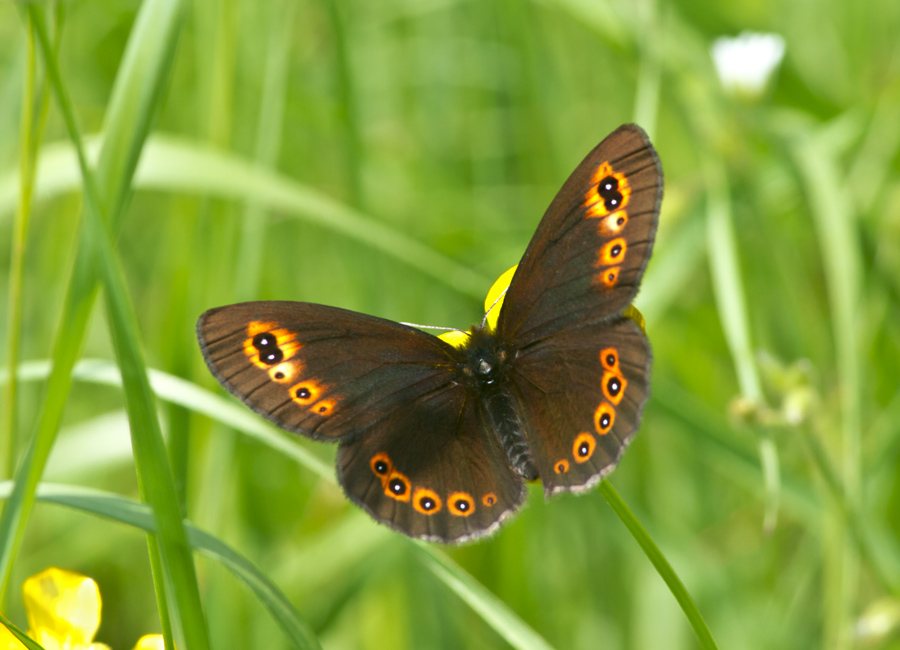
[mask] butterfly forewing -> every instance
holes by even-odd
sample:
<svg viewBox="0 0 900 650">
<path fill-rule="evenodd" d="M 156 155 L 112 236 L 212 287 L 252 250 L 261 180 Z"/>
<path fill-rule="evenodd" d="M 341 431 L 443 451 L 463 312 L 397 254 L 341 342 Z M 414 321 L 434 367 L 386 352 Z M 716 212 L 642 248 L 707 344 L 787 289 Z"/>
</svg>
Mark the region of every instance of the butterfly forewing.
<svg viewBox="0 0 900 650">
<path fill-rule="evenodd" d="M 200 317 L 197 327 L 201 348 L 209 368 L 222 384 L 252 409 L 284 429 L 319 439 L 338 439 L 351 436 L 387 416 L 397 406 L 440 387 L 452 379 L 455 368 L 451 348 L 438 339 L 398 323 L 337 308 L 308 303 L 270 301 L 245 303 L 207 311 Z"/>
<path fill-rule="evenodd" d="M 662 173 L 659 160 L 645 133 L 635 125 L 623 125 L 596 147 L 573 172 L 547 210 L 520 263 L 508 289 L 499 318 L 497 331 L 500 337 L 522 347 L 565 327 L 596 322 L 622 312 L 634 298 L 653 245 L 662 193 Z"/>
</svg>

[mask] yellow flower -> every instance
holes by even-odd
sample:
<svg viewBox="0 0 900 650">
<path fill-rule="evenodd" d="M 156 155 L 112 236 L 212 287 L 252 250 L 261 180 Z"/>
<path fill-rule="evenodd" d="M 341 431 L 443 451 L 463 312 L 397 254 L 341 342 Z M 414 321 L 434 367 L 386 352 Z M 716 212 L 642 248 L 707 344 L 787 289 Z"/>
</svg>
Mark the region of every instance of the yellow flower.
<svg viewBox="0 0 900 650">
<path fill-rule="evenodd" d="M 27 635 L 48 650 L 111 650 L 106 644 L 92 642 L 100 624 L 102 603 L 98 586 L 92 579 L 72 571 L 51 567 L 27 579 L 23 586 L 23 600 L 30 628 Z M 0 650 L 22 650 L 26 648 L 4 625 L 0 624 Z M 139 640 L 134 650 L 163 650 L 164 644 L 161 635 L 146 635 Z"/>
</svg>

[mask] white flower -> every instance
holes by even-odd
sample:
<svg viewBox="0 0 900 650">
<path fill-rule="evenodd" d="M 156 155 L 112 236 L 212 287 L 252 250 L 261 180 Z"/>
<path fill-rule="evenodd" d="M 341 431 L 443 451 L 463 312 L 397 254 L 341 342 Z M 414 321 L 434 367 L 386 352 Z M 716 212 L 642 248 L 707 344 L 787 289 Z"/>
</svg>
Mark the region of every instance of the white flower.
<svg viewBox="0 0 900 650">
<path fill-rule="evenodd" d="M 778 34 L 745 32 L 736 37 L 720 37 L 712 44 L 711 53 L 720 81 L 727 92 L 752 98 L 758 97 L 763 91 L 770 77 L 783 58 L 785 47 L 784 39 Z"/>
</svg>

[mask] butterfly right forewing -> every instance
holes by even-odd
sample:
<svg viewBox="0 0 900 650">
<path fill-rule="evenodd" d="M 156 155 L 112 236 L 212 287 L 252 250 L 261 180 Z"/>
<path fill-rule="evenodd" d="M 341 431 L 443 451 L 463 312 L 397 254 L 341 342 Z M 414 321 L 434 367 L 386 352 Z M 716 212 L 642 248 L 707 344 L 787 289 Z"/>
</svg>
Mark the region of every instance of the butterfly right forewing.
<svg viewBox="0 0 900 650">
<path fill-rule="evenodd" d="M 589 324 L 622 312 L 634 298 L 654 242 L 662 193 L 662 169 L 656 153 L 642 129 L 632 124 L 620 127 L 593 149 L 571 175 L 545 213 L 517 269 L 506 294 L 497 327 L 499 337 L 523 347 L 567 326 Z"/>
</svg>

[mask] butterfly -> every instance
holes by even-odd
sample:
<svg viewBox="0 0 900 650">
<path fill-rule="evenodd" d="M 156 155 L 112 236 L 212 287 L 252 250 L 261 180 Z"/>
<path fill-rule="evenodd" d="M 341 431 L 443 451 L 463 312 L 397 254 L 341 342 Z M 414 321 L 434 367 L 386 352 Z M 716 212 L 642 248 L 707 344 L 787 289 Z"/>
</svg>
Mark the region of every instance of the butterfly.
<svg viewBox="0 0 900 650">
<path fill-rule="evenodd" d="M 526 502 L 526 483 L 540 479 L 547 497 L 562 491 L 583 492 L 596 484 L 614 468 L 638 427 L 649 392 L 651 353 L 639 313 L 631 306 L 652 251 L 663 188 L 661 162 L 643 129 L 630 123 L 619 128 L 594 148 L 573 172 L 549 206 L 519 264 L 505 273 L 488 293 L 486 320 L 470 329 L 434 336 L 406 324 L 320 304 L 280 301 L 247 302 L 208 310 L 198 319 L 197 330 L 201 351 L 213 376 L 253 410 L 284 429 L 318 440 L 338 442 L 337 477 L 347 496 L 377 520 L 411 537 L 447 543 L 463 542 L 491 534 Z"/>
</svg>

